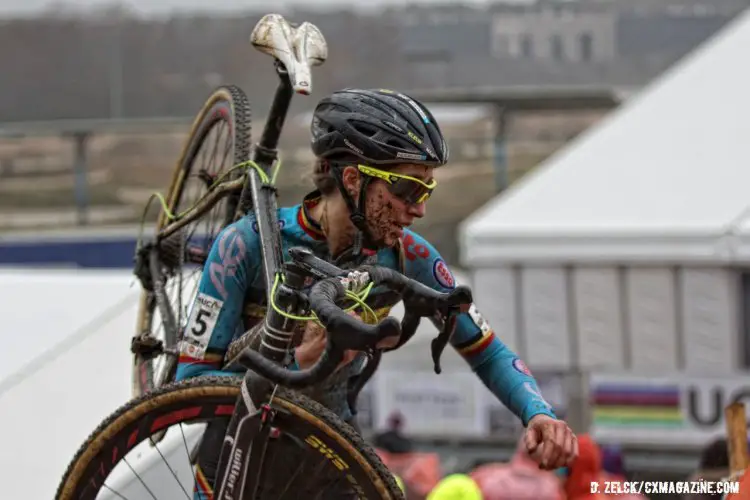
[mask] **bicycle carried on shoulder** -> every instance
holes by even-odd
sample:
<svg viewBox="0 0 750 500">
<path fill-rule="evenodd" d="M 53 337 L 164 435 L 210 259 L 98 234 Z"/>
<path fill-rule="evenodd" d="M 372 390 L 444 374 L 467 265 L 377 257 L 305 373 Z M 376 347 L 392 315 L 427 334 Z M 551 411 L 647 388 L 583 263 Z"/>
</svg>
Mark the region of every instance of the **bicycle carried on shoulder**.
<svg viewBox="0 0 750 500">
<path fill-rule="evenodd" d="M 252 45 L 273 57 L 280 81 L 259 143 L 250 148 L 250 108 L 245 94 L 237 87 L 220 87 L 210 96 L 196 118 L 178 165 L 152 242 L 138 247 L 135 271 L 143 287 L 136 334 L 133 340 L 133 399 L 109 416 L 90 436 L 69 464 L 57 491 L 57 500 L 88 500 L 98 498 L 129 498 L 117 486 L 122 485 L 137 498 L 193 498 L 187 483 L 206 481 L 193 468 L 201 422 L 223 420 L 228 428 L 219 460 L 213 498 L 243 500 L 262 498 L 344 498 L 399 499 L 404 497 L 392 475 L 356 430 L 322 405 L 295 391 L 328 379 L 342 360 L 346 349 L 366 352 L 367 364 L 349 393 L 350 405 L 377 367 L 382 351 L 374 346 L 385 337 L 398 337 L 397 349 L 413 336 L 422 318 L 428 318 L 441 330 L 431 344 L 436 373 L 440 372 L 439 359 L 454 330 L 458 313 L 467 311 L 472 301 L 470 289 L 460 286 L 449 293 L 439 293 L 390 269 L 367 265 L 345 271 L 317 257 L 305 248 L 293 248 L 283 255 L 277 217 L 275 174 L 278 170 L 278 142 L 293 93 L 310 94 L 312 66 L 323 64 L 327 56 L 326 39 L 310 22 L 292 26 L 281 15 L 269 14 L 261 19 L 250 36 Z M 185 270 L 202 270 L 215 233 L 253 209 L 261 244 L 268 304 L 259 344 L 253 348 L 241 346 L 224 360 L 247 368 L 244 377 L 201 377 L 173 383 L 183 320 Z M 288 371 L 282 364 L 289 354 L 296 326 L 309 318 L 319 321 L 328 331 L 326 350 L 311 369 Z M 373 287 L 383 287 L 400 294 L 406 312 L 400 322 L 391 316 L 369 325 L 347 314 L 344 302 L 360 303 Z M 202 147 L 216 130 L 227 130 L 229 142 L 222 153 L 233 160 L 227 170 L 196 166 Z M 206 192 L 184 210 L 185 195 L 192 180 Z M 167 459 L 184 448 L 187 467 L 179 468 Z M 137 480 L 123 483 L 118 475 L 127 470 L 136 473 Z M 168 484 L 176 486 L 177 496 L 158 497 Z M 177 284 L 177 305 L 171 304 L 167 288 Z M 196 224 L 204 222 L 209 229 L 196 238 Z M 145 456 L 162 458 L 167 467 L 150 463 Z M 156 486 L 146 484 L 147 476 L 157 476 Z M 135 450 L 141 454 L 131 461 L 124 457 Z"/>
</svg>

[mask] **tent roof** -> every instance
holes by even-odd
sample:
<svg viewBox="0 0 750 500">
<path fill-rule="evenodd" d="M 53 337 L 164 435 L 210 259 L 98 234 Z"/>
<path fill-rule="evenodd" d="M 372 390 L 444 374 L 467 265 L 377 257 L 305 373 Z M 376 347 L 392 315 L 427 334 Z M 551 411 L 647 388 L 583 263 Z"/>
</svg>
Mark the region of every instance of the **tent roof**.
<svg viewBox="0 0 750 500">
<path fill-rule="evenodd" d="M 625 103 L 548 160 L 533 173 L 464 221 L 462 257 L 465 265 L 475 265 L 494 260 L 577 258 L 600 255 L 604 258 L 681 258 L 716 259 L 723 255 L 724 243 L 719 238 L 733 227 L 746 229 L 744 213 L 750 204 L 750 143 L 745 114 L 736 111 L 750 109 L 750 65 L 743 64 L 750 41 L 750 14 L 749 10 Z"/>
</svg>

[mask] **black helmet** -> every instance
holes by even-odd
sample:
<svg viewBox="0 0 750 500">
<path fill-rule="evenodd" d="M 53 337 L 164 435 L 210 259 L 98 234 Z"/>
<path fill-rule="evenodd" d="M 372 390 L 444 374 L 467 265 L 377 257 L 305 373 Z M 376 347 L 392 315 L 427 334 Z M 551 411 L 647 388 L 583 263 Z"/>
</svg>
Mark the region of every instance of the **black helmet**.
<svg viewBox="0 0 750 500">
<path fill-rule="evenodd" d="M 336 92 L 320 101 L 315 109 L 311 126 L 313 152 L 317 157 L 333 161 L 349 161 L 355 158 L 370 165 L 383 165 L 403 163 L 414 163 L 435 166 L 445 165 L 448 158 L 448 150 L 446 142 L 437 123 L 429 110 L 415 99 L 398 92 L 382 89 L 363 90 L 359 89 L 345 89 Z"/>
</svg>

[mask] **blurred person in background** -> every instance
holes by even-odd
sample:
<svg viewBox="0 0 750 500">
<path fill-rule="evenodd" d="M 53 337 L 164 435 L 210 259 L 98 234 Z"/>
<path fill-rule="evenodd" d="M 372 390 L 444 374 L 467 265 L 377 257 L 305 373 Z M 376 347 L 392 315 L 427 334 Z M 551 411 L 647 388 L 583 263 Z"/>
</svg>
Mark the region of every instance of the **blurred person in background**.
<svg viewBox="0 0 750 500">
<path fill-rule="evenodd" d="M 727 440 L 724 438 L 718 438 L 708 443 L 702 451 L 699 461 L 698 469 L 690 476 L 689 480 L 694 481 L 702 480 L 711 481 L 719 481 L 729 475 L 729 453 Z M 722 494 L 692 493 L 683 495 L 683 500 L 707 500 L 722 499 Z"/>
<path fill-rule="evenodd" d="M 394 474 L 398 475 L 406 487 L 408 500 L 423 500 L 444 476 L 441 467 L 440 456 L 436 453 L 415 452 L 407 453 L 390 453 L 380 448 L 374 449 L 386 467 Z"/>
<path fill-rule="evenodd" d="M 735 477 L 728 478 L 728 480 L 739 481 L 739 489 L 738 493 L 732 493 L 728 494 L 724 500 L 750 500 L 750 465 L 739 477 L 735 476 Z"/>
<path fill-rule="evenodd" d="M 611 482 L 624 481 L 624 477 L 607 472 L 603 467 L 602 450 L 592 437 L 587 434 L 578 435 L 579 455 L 571 465 L 558 471 L 564 482 L 564 489 L 567 500 L 605 500 L 614 497 L 623 500 L 648 500 L 645 496 L 637 494 L 628 494 L 624 493 L 615 495 L 605 493 L 605 481 Z M 594 481 L 600 484 L 598 493 L 591 493 L 591 486 Z"/>
<path fill-rule="evenodd" d="M 628 476 L 624 464 L 624 458 L 622 448 L 618 445 L 609 444 L 611 445 L 600 445 L 600 449 L 602 454 L 602 465 L 603 471 L 612 477 L 625 481 Z"/>
<path fill-rule="evenodd" d="M 484 500 L 564 500 L 565 496 L 561 482 L 554 472 L 541 470 L 537 464 L 529 455 L 523 440 L 519 440 L 515 453 L 510 462 L 506 463 L 491 463 L 481 465 L 473 470 L 470 474 L 481 490 Z"/>
<path fill-rule="evenodd" d="M 603 470 L 601 452 L 598 446 L 592 438 L 587 434 L 578 435 L 579 455 L 571 465 L 560 471 L 564 481 L 564 489 L 567 500 L 605 500 L 607 497 L 602 493 L 591 493 L 591 483 L 600 480 Z"/>
<path fill-rule="evenodd" d="M 426 500 L 484 500 L 482 492 L 476 482 L 470 476 L 463 474 L 451 474 L 440 481 L 427 496 Z"/>
<path fill-rule="evenodd" d="M 408 453 L 412 451 L 413 447 L 411 440 L 402 433 L 404 423 L 402 414 L 396 410 L 390 414 L 387 420 L 386 430 L 375 435 L 373 442 L 375 446 L 393 454 L 397 454 Z"/>
</svg>

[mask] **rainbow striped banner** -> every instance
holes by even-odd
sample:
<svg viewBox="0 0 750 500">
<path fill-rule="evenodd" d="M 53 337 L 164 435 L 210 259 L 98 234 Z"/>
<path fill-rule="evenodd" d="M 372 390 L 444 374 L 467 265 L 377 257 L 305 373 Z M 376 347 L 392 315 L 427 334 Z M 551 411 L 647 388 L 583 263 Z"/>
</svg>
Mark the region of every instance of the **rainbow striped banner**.
<svg viewBox="0 0 750 500">
<path fill-rule="evenodd" d="M 615 385 L 611 382 L 592 387 L 591 402 L 593 409 L 593 424 L 602 427 L 625 427 L 680 428 L 686 426 L 680 403 L 681 388 L 676 384 L 624 383 Z"/>
</svg>

